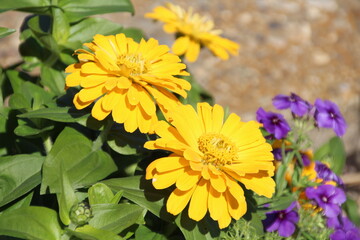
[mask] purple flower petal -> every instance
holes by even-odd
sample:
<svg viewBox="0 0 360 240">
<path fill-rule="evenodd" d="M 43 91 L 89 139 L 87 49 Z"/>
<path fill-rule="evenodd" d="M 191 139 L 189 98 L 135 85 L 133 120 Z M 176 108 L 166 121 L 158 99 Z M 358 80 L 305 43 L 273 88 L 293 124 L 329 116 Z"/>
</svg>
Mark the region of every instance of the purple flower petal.
<svg viewBox="0 0 360 240">
<path fill-rule="evenodd" d="M 286 221 L 282 221 L 279 227 L 278 232 L 280 236 L 284 237 L 288 237 L 292 235 L 293 234 L 295 230 L 295 226 L 292 222 Z"/>
<path fill-rule="evenodd" d="M 280 94 L 280 95 L 275 96 L 272 101 L 273 105 L 275 108 L 280 110 L 289 108 L 291 106 L 291 102 L 289 97 L 285 95 Z"/>
</svg>

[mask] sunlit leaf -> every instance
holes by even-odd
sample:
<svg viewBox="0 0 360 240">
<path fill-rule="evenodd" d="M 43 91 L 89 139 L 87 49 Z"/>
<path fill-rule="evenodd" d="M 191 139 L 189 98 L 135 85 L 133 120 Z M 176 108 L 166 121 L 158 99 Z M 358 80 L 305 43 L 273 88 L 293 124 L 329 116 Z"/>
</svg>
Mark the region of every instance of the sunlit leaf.
<svg viewBox="0 0 360 240">
<path fill-rule="evenodd" d="M 0 27 L 0 38 L 3 38 L 15 32 L 17 30 L 8 28 L 2 27 Z"/>
</svg>

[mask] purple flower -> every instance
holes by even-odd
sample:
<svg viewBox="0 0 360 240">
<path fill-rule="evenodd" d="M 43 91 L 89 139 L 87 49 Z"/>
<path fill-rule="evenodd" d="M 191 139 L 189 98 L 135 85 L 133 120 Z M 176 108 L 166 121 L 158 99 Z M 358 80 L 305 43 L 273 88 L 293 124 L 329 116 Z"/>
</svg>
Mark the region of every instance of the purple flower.
<svg viewBox="0 0 360 240">
<path fill-rule="evenodd" d="M 283 95 L 281 94 L 274 97 L 272 101 L 273 101 L 273 105 L 278 109 L 286 109 L 290 108 L 292 113 L 293 113 L 301 117 L 302 116 L 309 112 L 310 108 L 311 110 L 311 105 L 307 102 L 297 95 L 293 93 L 292 92 L 290 96 Z"/>
<path fill-rule="evenodd" d="M 278 234 L 283 237 L 287 237 L 291 236 L 294 232 L 296 228 L 296 224 L 299 220 L 299 216 L 297 212 L 293 210 L 296 206 L 296 202 L 293 202 L 289 207 L 284 210 L 277 211 L 273 211 L 266 213 L 266 219 L 262 221 L 267 232 L 279 231 L 278 232 Z"/>
<path fill-rule="evenodd" d="M 334 233 L 331 234 L 330 237 L 331 240 L 360 240 L 360 230 L 346 217 L 341 214 L 338 216 L 333 218 L 329 218 L 327 221 L 327 226 L 335 229 Z"/>
<path fill-rule="evenodd" d="M 346 122 L 338 108 L 338 106 L 334 103 L 330 101 L 326 100 L 322 101 L 321 99 L 317 99 L 315 102 L 315 114 L 314 116 L 318 126 L 320 127 L 327 128 L 333 128 L 333 129 L 336 134 L 336 135 L 341 136 L 345 134 L 347 126 Z"/>
<path fill-rule="evenodd" d="M 360 234 L 358 229 L 354 228 L 349 230 L 340 229 L 336 229 L 335 232 L 330 235 L 330 240 L 360 240 Z"/>
<path fill-rule="evenodd" d="M 343 182 L 340 177 L 335 174 L 328 166 L 324 164 L 319 161 L 316 161 L 315 164 L 315 170 L 317 174 L 317 178 L 323 179 L 325 181 L 333 181 L 337 183 L 338 185 L 343 186 Z"/>
<path fill-rule="evenodd" d="M 269 133 L 274 135 L 276 139 L 280 139 L 286 137 L 287 133 L 292 129 L 290 127 L 284 118 L 281 114 L 271 112 L 267 112 L 261 108 L 259 108 L 256 113 L 257 115 L 257 121 L 263 124 L 264 127 Z"/>
<path fill-rule="evenodd" d="M 312 200 L 314 200 L 317 205 L 322 208 L 325 216 L 329 218 L 331 218 L 335 217 L 341 213 L 341 210 L 340 205 L 346 201 L 346 197 L 344 192 L 343 190 L 332 185 L 328 185 L 324 184 L 326 185 L 322 185 L 315 187 L 310 187 L 306 188 L 305 192 L 307 197 Z"/>
</svg>

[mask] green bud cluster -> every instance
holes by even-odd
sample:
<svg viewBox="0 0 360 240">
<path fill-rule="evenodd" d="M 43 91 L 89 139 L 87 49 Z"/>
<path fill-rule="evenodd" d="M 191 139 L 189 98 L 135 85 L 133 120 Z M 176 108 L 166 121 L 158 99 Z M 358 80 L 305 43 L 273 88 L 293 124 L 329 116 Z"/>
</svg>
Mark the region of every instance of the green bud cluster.
<svg viewBox="0 0 360 240">
<path fill-rule="evenodd" d="M 71 208 L 70 215 L 71 222 L 77 225 L 83 225 L 87 223 L 91 218 L 92 216 L 92 212 L 90 207 L 86 202 L 83 202 L 76 204 Z"/>
</svg>

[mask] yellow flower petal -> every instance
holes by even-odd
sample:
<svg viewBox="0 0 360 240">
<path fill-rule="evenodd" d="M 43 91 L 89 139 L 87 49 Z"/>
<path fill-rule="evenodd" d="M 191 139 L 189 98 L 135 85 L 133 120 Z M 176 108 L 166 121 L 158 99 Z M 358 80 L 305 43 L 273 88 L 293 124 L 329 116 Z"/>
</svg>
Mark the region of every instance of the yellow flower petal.
<svg viewBox="0 0 360 240">
<path fill-rule="evenodd" d="M 83 89 L 80 91 L 78 96 L 79 98 L 82 102 L 86 102 L 93 101 L 103 95 L 106 91 L 102 84 L 98 86 L 91 88 L 87 88 Z"/>
<path fill-rule="evenodd" d="M 187 168 L 184 173 L 180 175 L 176 182 L 176 187 L 182 191 L 186 191 L 192 188 L 197 184 L 200 179 L 201 176 L 199 172 L 191 170 L 190 168 Z"/>
<path fill-rule="evenodd" d="M 168 187 L 174 184 L 179 177 L 184 171 L 184 169 L 176 169 L 174 170 L 162 173 L 156 173 L 153 177 L 152 182 L 153 186 L 157 189 L 163 189 Z"/>
<path fill-rule="evenodd" d="M 182 191 L 178 189 L 175 189 L 170 195 L 167 201 L 166 208 L 167 206 L 167 211 L 172 214 L 175 215 L 179 214 L 186 206 L 188 203 L 196 187 L 195 185 L 193 188 L 186 191 Z"/>
<path fill-rule="evenodd" d="M 91 113 L 93 117 L 100 121 L 104 119 L 109 115 L 111 111 L 107 111 L 103 109 L 101 105 L 102 105 L 103 98 L 100 98 L 95 104 L 93 108 Z"/>
<path fill-rule="evenodd" d="M 208 200 L 209 190 L 208 183 L 205 179 L 201 179 L 196 187 L 194 192 L 191 198 L 189 206 L 189 217 L 195 221 L 199 221 L 204 217 L 207 212 L 208 208 Z"/>
<path fill-rule="evenodd" d="M 187 50 L 185 54 L 185 58 L 190 62 L 195 62 L 197 60 L 200 50 L 200 43 L 190 40 L 188 49 Z"/>
<path fill-rule="evenodd" d="M 258 178 L 254 177 L 250 178 L 243 177 L 240 181 L 244 184 L 247 189 L 251 189 L 252 190 L 259 195 L 265 196 L 266 197 L 271 198 L 273 194 L 275 191 L 275 184 L 274 180 L 270 177 L 266 177 Z"/>
<path fill-rule="evenodd" d="M 177 38 L 175 42 L 172 47 L 172 51 L 177 55 L 183 55 L 185 53 L 189 46 L 190 42 L 190 38 L 188 36 L 185 36 Z"/>
<path fill-rule="evenodd" d="M 209 196 L 208 201 L 209 210 L 211 218 L 215 220 L 219 220 L 226 211 L 227 213 L 227 205 L 225 197 L 222 193 L 217 192 L 214 188 L 210 186 Z"/>
</svg>

